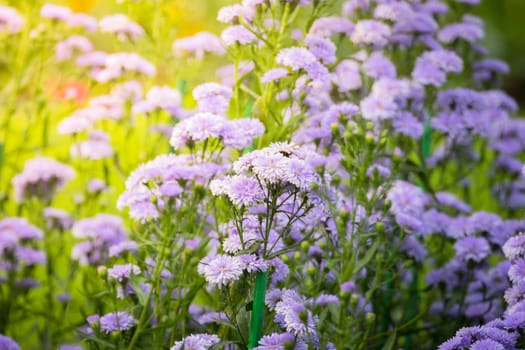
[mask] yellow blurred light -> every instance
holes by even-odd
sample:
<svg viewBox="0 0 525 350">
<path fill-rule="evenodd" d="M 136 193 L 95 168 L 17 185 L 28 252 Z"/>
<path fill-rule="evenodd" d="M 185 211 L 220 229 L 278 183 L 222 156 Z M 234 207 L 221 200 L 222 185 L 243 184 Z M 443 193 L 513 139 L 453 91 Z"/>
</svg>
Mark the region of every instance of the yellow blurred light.
<svg viewBox="0 0 525 350">
<path fill-rule="evenodd" d="M 80 12 L 86 12 L 92 9 L 95 4 L 98 0 L 69 0 L 69 6 L 72 10 Z"/>
</svg>

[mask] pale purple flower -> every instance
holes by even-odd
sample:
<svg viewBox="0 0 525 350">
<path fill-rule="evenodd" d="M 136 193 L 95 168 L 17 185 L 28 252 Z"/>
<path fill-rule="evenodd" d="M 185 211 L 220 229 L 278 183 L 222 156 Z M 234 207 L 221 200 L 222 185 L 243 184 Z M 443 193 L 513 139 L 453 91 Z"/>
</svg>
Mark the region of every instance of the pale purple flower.
<svg viewBox="0 0 525 350">
<path fill-rule="evenodd" d="M 308 49 L 300 47 L 292 47 L 286 48 L 280 50 L 277 56 L 276 61 L 278 64 L 289 67 L 295 71 L 302 69 L 306 69 L 306 67 L 313 63 L 317 62 L 316 58 Z"/>
<path fill-rule="evenodd" d="M 525 259 L 523 258 L 519 258 L 514 261 L 508 271 L 508 275 L 510 280 L 514 283 L 519 283 L 525 280 Z"/>
<path fill-rule="evenodd" d="M 190 118 L 183 120 L 174 126 L 170 141 L 170 143 L 174 148 L 179 149 L 184 146 L 190 141 L 195 142 L 200 142 L 212 137 L 220 138 L 223 128 L 227 121 L 225 118 L 219 115 L 211 113 L 204 112 L 202 113 L 198 113 Z"/>
<path fill-rule="evenodd" d="M 74 260 L 78 260 L 82 264 L 96 264 L 103 263 L 109 258 L 109 250 L 111 246 L 116 245 L 127 240 L 127 233 L 123 225 L 122 219 L 118 216 L 106 214 L 99 214 L 93 217 L 80 220 L 73 225 L 72 232 L 73 236 L 85 240 L 73 246 L 71 256 Z"/>
<path fill-rule="evenodd" d="M 236 176 L 227 177 L 221 180 L 213 180 L 210 184 L 210 189 L 214 195 L 226 195 L 235 206 L 249 206 L 254 204 L 264 198 L 264 193 L 257 180 L 243 175 L 234 175 Z"/>
<path fill-rule="evenodd" d="M 109 313 L 101 317 L 99 321 L 101 331 L 107 334 L 114 332 L 126 331 L 132 328 L 137 322 L 135 318 L 128 313 L 124 311 L 116 311 L 118 312 Z"/>
<path fill-rule="evenodd" d="M 96 31 L 98 27 L 98 23 L 97 19 L 93 17 L 83 13 L 72 13 L 67 19 L 67 23 L 72 27 L 82 27 L 87 31 L 92 32 Z"/>
<path fill-rule="evenodd" d="M 74 178 L 75 174 L 73 168 L 59 162 L 50 158 L 40 156 L 29 160 L 25 164 L 22 173 L 15 175 L 11 181 L 15 190 L 15 197 L 18 201 L 22 201 L 30 197 L 37 197 L 46 200 L 50 200 L 54 195 L 55 191 L 61 188 L 70 180 Z"/>
<path fill-rule="evenodd" d="M 513 260 L 521 256 L 525 253 L 525 234 L 522 233 L 509 239 L 503 246 L 503 251 L 507 259 Z"/>
<path fill-rule="evenodd" d="M 269 70 L 264 73 L 264 74 L 261 78 L 261 82 L 265 83 L 274 82 L 278 81 L 288 75 L 288 70 L 284 68 L 276 68 Z"/>
<path fill-rule="evenodd" d="M 163 109 L 173 115 L 179 114 L 182 100 L 182 96 L 178 90 L 167 86 L 152 86 L 148 92 L 145 100 L 136 102 L 133 106 L 133 114 L 144 113 L 148 113 L 159 109 Z"/>
<path fill-rule="evenodd" d="M 362 88 L 362 81 L 359 64 L 353 60 L 347 59 L 340 62 L 336 67 L 334 72 L 332 76 L 332 80 L 334 84 L 338 86 L 338 92 L 345 92 Z"/>
<path fill-rule="evenodd" d="M 414 139 L 419 139 L 423 134 L 423 125 L 413 114 L 406 112 L 400 113 L 394 118 L 392 123 L 393 127 L 396 132 L 410 137 Z"/>
<path fill-rule="evenodd" d="M 97 160 L 110 157 L 113 155 L 113 149 L 109 142 L 109 138 L 105 132 L 95 130 L 90 132 L 88 140 L 78 142 L 72 145 L 70 150 L 72 157 L 77 158 L 81 158 L 93 160 Z"/>
<path fill-rule="evenodd" d="M 127 16 L 123 14 L 116 14 L 108 16 L 101 19 L 99 23 L 100 30 L 103 32 L 114 34 L 118 36 L 119 40 L 123 41 L 127 39 L 136 40 L 144 34 L 144 30 L 141 26 L 134 22 Z"/>
<path fill-rule="evenodd" d="M 89 39 L 83 36 L 76 35 L 72 35 L 66 39 L 57 43 L 55 47 L 55 56 L 58 61 L 65 60 L 71 58 L 74 52 L 80 52 L 85 53 L 89 52 L 93 50 L 93 46 Z"/>
<path fill-rule="evenodd" d="M 326 38 L 319 37 L 313 36 L 308 36 L 305 41 L 307 45 L 309 50 L 318 60 L 324 64 L 330 64 L 336 62 L 336 47 L 334 43 L 330 39 Z"/>
<path fill-rule="evenodd" d="M 39 12 L 41 17 L 59 21 L 64 22 L 68 22 L 69 19 L 72 13 L 71 9 L 67 7 L 53 4 L 44 4 Z"/>
<path fill-rule="evenodd" d="M 105 82 L 120 76 L 123 72 L 130 71 L 140 72 L 148 76 L 154 76 L 156 73 L 156 67 L 149 61 L 135 53 L 120 52 L 108 55 L 105 64 L 105 69 L 95 75 L 95 79 Z"/>
<path fill-rule="evenodd" d="M 442 28 L 438 33 L 438 38 L 441 42 L 446 43 L 450 43 L 456 40 L 461 39 L 471 43 L 480 40 L 484 37 L 484 32 L 482 27 L 476 24 L 472 23 L 464 23 L 456 23 L 450 24 Z"/>
<path fill-rule="evenodd" d="M 378 21 L 372 20 L 361 20 L 356 24 L 353 32 L 351 36 L 351 39 L 354 44 L 371 46 L 375 48 L 381 48 L 387 45 L 389 41 L 391 34 L 391 30 L 389 26 L 385 24 Z"/>
<path fill-rule="evenodd" d="M 14 33 L 20 32 L 25 22 L 24 18 L 20 15 L 16 9 L 8 6 L 0 5 L 0 30 L 4 30 L 9 32 Z"/>
<path fill-rule="evenodd" d="M 291 333 L 285 332 L 287 333 L 274 333 L 267 335 L 263 336 L 259 341 L 259 346 L 254 348 L 255 350 L 285 349 L 287 344 L 294 344 L 297 348 L 297 344 L 295 344 L 295 336 Z"/>
<path fill-rule="evenodd" d="M 435 50 L 433 51 L 427 51 L 417 58 L 415 67 L 412 73 L 412 76 L 414 80 L 424 85 L 433 85 L 438 87 L 444 84 L 446 80 L 446 73 L 452 72 L 457 73 L 461 72 L 463 69 L 463 63 L 461 58 L 454 52 L 445 50 Z"/>
<path fill-rule="evenodd" d="M 460 240 L 455 243 L 454 247 L 456 251 L 456 257 L 465 261 L 472 260 L 476 262 L 480 262 L 487 257 L 490 252 L 490 248 L 489 244 L 485 238 L 479 237 L 467 237 Z"/>
<path fill-rule="evenodd" d="M 327 17 L 322 17 L 315 20 L 310 29 L 308 34 L 309 36 L 324 37 L 330 37 L 335 34 L 344 34 L 350 36 L 354 30 L 354 26 L 352 22 L 347 19 L 343 17 L 331 16 Z"/>
<path fill-rule="evenodd" d="M 206 53 L 213 53 L 219 55 L 224 55 L 226 51 L 218 37 L 208 32 L 199 32 L 192 36 L 180 39 L 175 40 L 173 43 L 173 50 L 176 56 L 181 56 L 184 52 L 188 52 L 194 55 L 198 59 L 202 59 Z"/>
<path fill-rule="evenodd" d="M 18 344 L 12 339 L 4 335 L 0 334 L 0 349 L 5 350 L 20 350 L 20 348 Z"/>
<path fill-rule="evenodd" d="M 139 101 L 143 96 L 143 90 L 142 85 L 139 81 L 135 80 L 131 80 L 126 82 L 119 84 L 113 87 L 111 91 L 111 96 L 114 96 L 123 101 L 134 101 L 132 102 Z M 170 92 L 166 93 L 166 97 L 175 98 L 175 94 Z M 151 91 L 156 87 L 153 87 L 149 90 Z M 180 101 L 180 95 L 179 98 L 177 101 Z M 164 94 L 158 94 L 162 96 Z M 161 91 L 164 92 L 164 90 Z"/>
<path fill-rule="evenodd" d="M 261 271 L 266 271 L 268 268 L 268 263 L 254 254 L 244 254 L 239 256 L 240 259 L 243 264 L 243 268 L 249 273 L 251 273 Z"/>
<path fill-rule="evenodd" d="M 250 146 L 255 138 L 264 134 L 265 130 L 264 124 L 263 124 L 257 119 L 249 118 L 228 120 L 221 131 L 222 143 L 227 147 L 231 147 L 237 149 L 241 149 Z"/>
<path fill-rule="evenodd" d="M 208 283 L 213 286 L 223 286 L 235 281 L 241 277 L 244 267 L 242 260 L 238 257 L 225 255 L 219 255 L 209 258 L 209 257 L 202 259 L 199 265 L 199 273 L 204 276 Z"/>
<path fill-rule="evenodd" d="M 251 7 L 238 4 L 233 4 L 235 5 L 225 6 L 220 9 L 217 16 L 217 20 L 224 23 L 237 24 L 241 18 L 246 22 L 251 22 L 254 16 L 254 9 Z"/>
<path fill-rule="evenodd" d="M 204 112 L 220 114 L 225 113 L 228 108 L 232 94 L 231 88 L 217 83 L 204 83 L 194 88 L 192 94 L 197 102 L 199 111 Z"/>
<path fill-rule="evenodd" d="M 72 226 L 74 221 L 72 217 L 65 211 L 57 208 L 48 207 L 43 209 L 43 215 L 46 220 L 46 223 L 49 228 L 53 228 L 64 231 L 70 229 Z"/>
<path fill-rule="evenodd" d="M 141 273 L 141 269 L 137 265 L 131 264 L 124 264 L 122 265 L 114 265 L 108 269 L 108 277 L 117 281 L 121 283 L 129 280 L 132 276 L 136 276 Z"/>
<path fill-rule="evenodd" d="M 175 344 L 169 350 L 186 350 L 190 349 L 195 350 L 207 350 L 211 348 L 215 344 L 219 343 L 220 339 L 217 335 L 211 334 L 193 334 L 186 337 L 180 341 L 175 342 Z"/>
<path fill-rule="evenodd" d="M 268 153 L 260 153 L 258 157 L 253 160 L 253 165 L 252 169 L 253 173 L 261 179 L 270 183 L 276 183 L 285 179 L 287 175 L 288 171 L 289 163 L 288 165 L 289 159 L 280 154 Z"/>
<path fill-rule="evenodd" d="M 242 25 L 234 25 L 226 28 L 221 34 L 221 38 L 227 46 L 230 46 L 236 44 L 244 45 L 253 43 L 257 40 L 256 36 Z"/>
<path fill-rule="evenodd" d="M 109 55 L 108 53 L 100 51 L 92 51 L 78 57 L 77 56 L 76 64 L 81 67 L 104 67 L 106 63 L 106 61 Z"/>
<path fill-rule="evenodd" d="M 390 60 L 381 52 L 373 52 L 367 60 L 363 64 L 363 69 L 365 74 L 371 77 L 376 79 L 384 77 L 387 78 L 396 78 L 396 68 Z"/>
<path fill-rule="evenodd" d="M 138 247 L 138 244 L 134 241 L 129 241 L 127 240 L 111 245 L 109 249 L 109 257 L 115 257 L 120 256 L 125 252 L 133 252 L 137 251 Z"/>
</svg>

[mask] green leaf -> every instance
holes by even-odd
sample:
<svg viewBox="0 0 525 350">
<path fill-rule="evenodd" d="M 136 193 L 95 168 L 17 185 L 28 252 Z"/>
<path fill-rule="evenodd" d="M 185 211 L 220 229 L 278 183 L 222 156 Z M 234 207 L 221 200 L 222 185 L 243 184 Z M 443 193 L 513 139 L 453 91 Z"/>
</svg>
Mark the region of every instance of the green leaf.
<svg viewBox="0 0 525 350">
<path fill-rule="evenodd" d="M 146 307 L 148 297 L 144 292 L 137 281 L 131 281 L 130 283 L 133 289 L 137 296 L 139 303 L 142 307 Z"/>
<path fill-rule="evenodd" d="M 389 337 L 386 342 L 382 348 L 382 350 L 391 350 L 394 348 L 396 341 L 397 335 L 397 331 L 394 331 Z"/>
<path fill-rule="evenodd" d="M 355 275 L 371 261 L 378 249 L 381 243 L 381 240 L 376 240 L 372 245 L 365 255 L 363 259 L 360 260 L 358 265 L 354 268 L 353 274 Z"/>
</svg>

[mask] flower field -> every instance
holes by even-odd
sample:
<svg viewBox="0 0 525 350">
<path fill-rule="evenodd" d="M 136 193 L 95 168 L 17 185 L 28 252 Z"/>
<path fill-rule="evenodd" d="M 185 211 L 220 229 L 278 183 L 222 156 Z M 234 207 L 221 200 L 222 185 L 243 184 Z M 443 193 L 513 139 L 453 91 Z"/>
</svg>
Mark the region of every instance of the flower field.
<svg viewBox="0 0 525 350">
<path fill-rule="evenodd" d="M 524 176 L 525 120 L 517 116 L 518 104 L 501 87 L 509 66 L 486 49 L 484 19 L 473 15 L 480 0 L 179 0 L 58 1 L 12 0 L 0 6 L 0 236 L 0 350 L 159 349 L 203 349 L 510 350 L 525 349 L 525 181 Z"/>
</svg>

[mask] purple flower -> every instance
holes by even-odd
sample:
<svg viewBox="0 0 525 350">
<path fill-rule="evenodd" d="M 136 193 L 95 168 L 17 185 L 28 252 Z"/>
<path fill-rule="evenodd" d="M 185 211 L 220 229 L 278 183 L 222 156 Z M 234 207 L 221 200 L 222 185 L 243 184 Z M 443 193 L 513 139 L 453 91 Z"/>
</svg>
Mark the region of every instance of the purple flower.
<svg viewBox="0 0 525 350">
<path fill-rule="evenodd" d="M 461 39 L 471 43 L 483 38 L 484 34 L 483 28 L 477 24 L 471 23 L 456 23 L 450 24 L 442 28 L 438 33 L 438 39 L 442 42 L 446 43 L 450 43 L 456 40 Z"/>
<path fill-rule="evenodd" d="M 251 273 L 261 271 L 266 271 L 268 268 L 268 263 L 254 254 L 244 254 L 239 256 L 240 259 L 244 266 L 244 270 L 245 270 L 249 273 Z"/>
<path fill-rule="evenodd" d="M 72 226 L 74 221 L 72 217 L 65 211 L 57 208 L 48 207 L 43 209 L 43 215 L 46 220 L 46 223 L 49 228 L 57 229 L 62 231 L 69 230 Z"/>
<path fill-rule="evenodd" d="M 156 68 L 152 63 L 135 53 L 120 52 L 108 55 L 105 62 L 105 69 L 95 72 L 93 76 L 95 80 L 103 83 L 121 76 L 125 72 L 129 71 L 142 73 L 148 76 L 154 76 L 156 73 Z"/>
<path fill-rule="evenodd" d="M 525 259 L 523 258 L 519 258 L 514 261 L 509 269 L 508 274 L 510 280 L 514 283 L 519 283 L 525 280 Z"/>
<path fill-rule="evenodd" d="M 83 36 L 76 35 L 72 35 L 66 39 L 57 43 L 55 47 L 55 56 L 58 61 L 66 60 L 72 57 L 74 51 L 84 53 L 84 54 L 93 50 L 93 46 L 89 39 Z"/>
<path fill-rule="evenodd" d="M 455 243 L 454 247 L 456 251 L 456 257 L 465 261 L 472 260 L 476 262 L 480 262 L 488 256 L 490 252 L 490 246 L 485 238 L 477 237 L 467 237 L 460 240 Z"/>
<path fill-rule="evenodd" d="M 123 14 L 116 14 L 108 16 L 101 19 L 99 23 L 100 31 L 108 33 L 115 34 L 118 36 L 119 40 L 123 41 L 127 39 L 136 40 L 144 34 L 143 28 L 139 25 L 131 20 L 130 18 Z"/>
<path fill-rule="evenodd" d="M 266 83 L 278 81 L 288 75 L 288 70 L 284 68 L 273 68 L 275 69 L 268 70 L 261 78 L 261 82 Z"/>
<path fill-rule="evenodd" d="M 193 96 L 197 102 L 199 111 L 204 112 L 219 114 L 225 113 L 228 108 L 230 100 L 232 96 L 231 88 L 220 84 L 214 83 L 206 83 L 198 86 L 194 88 L 193 92 Z"/>
<path fill-rule="evenodd" d="M 224 127 L 227 121 L 224 117 L 216 114 L 205 112 L 195 114 L 195 115 L 190 118 L 182 120 L 174 128 L 170 139 L 170 143 L 175 149 L 179 149 L 186 145 L 190 141 L 194 143 L 200 142 L 212 137 L 219 138 Z"/>
<path fill-rule="evenodd" d="M 347 91 L 360 89 L 362 86 L 362 82 L 359 65 L 356 61 L 347 59 L 348 60 L 342 60 L 336 67 L 333 75 L 332 80 L 338 87 L 338 92 L 347 92 Z"/>
<path fill-rule="evenodd" d="M 270 183 L 276 183 L 284 180 L 287 175 L 288 164 L 289 160 L 284 156 L 280 154 L 261 152 L 256 153 L 257 157 L 254 158 L 252 162 L 252 169 L 253 173 L 261 179 Z"/>
<path fill-rule="evenodd" d="M 231 147 L 237 149 L 241 149 L 250 146 L 255 138 L 264 134 L 265 128 L 263 124 L 258 119 L 248 118 L 229 120 L 224 126 L 223 130 L 221 131 L 222 143 L 227 147 Z"/>
<path fill-rule="evenodd" d="M 125 252 L 133 252 L 137 251 L 138 247 L 138 244 L 134 241 L 123 241 L 116 244 L 110 246 L 109 251 L 109 256 L 111 257 L 115 257 L 120 256 Z"/>
<path fill-rule="evenodd" d="M 412 113 L 407 112 L 405 113 L 399 113 L 393 120 L 393 127 L 396 132 L 400 134 L 405 135 L 417 140 L 423 135 L 423 125 Z"/>
<path fill-rule="evenodd" d="M 509 67 L 507 63 L 501 60 L 493 58 L 484 58 L 474 63 L 474 69 L 477 71 L 487 71 L 505 75 L 509 73 Z"/>
<path fill-rule="evenodd" d="M 351 39 L 354 44 L 371 46 L 375 48 L 381 48 L 387 45 L 391 35 L 391 31 L 389 26 L 383 23 L 373 20 L 362 20 L 356 23 L 353 33 L 352 32 Z"/>
<path fill-rule="evenodd" d="M 221 34 L 221 37 L 227 47 L 236 44 L 244 45 L 254 43 L 258 38 L 250 31 L 242 25 L 235 25 L 227 27 Z"/>
<path fill-rule="evenodd" d="M 313 63 L 317 62 L 316 57 L 308 49 L 300 47 L 292 47 L 286 48 L 280 50 L 277 56 L 276 61 L 278 64 L 289 67 L 295 71 L 305 69 Z"/>
<path fill-rule="evenodd" d="M 505 347 L 501 344 L 493 340 L 489 339 L 483 339 L 485 340 L 480 340 L 473 343 L 469 349 L 472 350 L 505 350 Z"/>
<path fill-rule="evenodd" d="M 109 278 L 113 279 L 119 282 L 125 282 L 133 276 L 140 275 L 141 271 L 139 267 L 133 264 L 124 264 L 122 265 L 114 265 L 108 269 L 108 274 Z"/>
<path fill-rule="evenodd" d="M 41 17 L 50 19 L 64 22 L 68 22 L 70 15 L 71 17 L 72 11 L 67 7 L 58 5 L 50 4 L 44 4 L 39 12 Z"/>
<path fill-rule="evenodd" d="M 187 349 L 202 350 L 207 350 L 211 348 L 215 344 L 219 343 L 220 339 L 217 335 L 211 334 L 195 334 L 186 337 L 180 341 L 176 342 L 169 350 L 183 350 Z"/>
<path fill-rule="evenodd" d="M 396 68 L 392 62 L 381 52 L 373 52 L 367 60 L 363 64 L 363 69 L 366 75 L 377 79 L 385 77 L 386 78 L 396 78 Z"/>
<path fill-rule="evenodd" d="M 55 191 L 64 186 L 66 182 L 74 178 L 75 174 L 74 170 L 70 167 L 47 157 L 36 157 L 26 162 L 22 172 L 13 177 L 12 182 L 15 192 L 15 197 L 18 201 L 22 201 L 31 197 L 37 197 L 47 201 L 51 200 L 54 195 Z"/>
<path fill-rule="evenodd" d="M 135 318 L 128 313 L 123 311 L 116 311 L 118 312 L 109 313 L 101 317 L 99 321 L 100 323 L 100 327 L 101 331 L 107 334 L 118 331 L 125 331 L 131 329 L 137 322 Z"/>
<path fill-rule="evenodd" d="M 18 344 L 12 339 L 4 335 L 0 334 L 0 349 L 5 350 L 20 350 L 20 348 Z"/>
<path fill-rule="evenodd" d="M 24 18 L 19 14 L 17 10 L 11 7 L 7 6 L 0 5 L 0 30 L 4 30 L 11 33 L 15 33 L 20 32 L 24 24 Z"/>
<path fill-rule="evenodd" d="M 253 8 L 249 6 L 239 5 L 241 4 L 237 4 L 229 6 L 225 6 L 220 9 L 217 16 L 217 20 L 221 22 L 226 23 L 237 24 L 241 18 L 247 22 L 251 22 L 255 14 Z"/>
<path fill-rule="evenodd" d="M 275 306 L 276 319 L 288 333 L 289 332 L 300 338 L 308 339 L 310 337 L 316 337 L 316 332 L 315 321 L 311 312 L 307 309 L 301 296 L 292 290 L 284 291 L 280 301 Z"/>
<path fill-rule="evenodd" d="M 436 50 L 432 51 L 427 51 L 417 58 L 415 66 L 412 75 L 414 80 L 424 85 L 433 85 L 438 87 L 444 84 L 446 80 L 446 73 L 452 72 L 457 73 L 461 72 L 463 69 L 463 63 L 460 57 L 455 52 L 444 50 Z"/>
<path fill-rule="evenodd" d="M 305 41 L 307 45 L 309 50 L 318 60 L 324 64 L 330 64 L 336 62 L 336 47 L 334 43 L 330 39 L 319 37 L 312 36 L 308 36 Z"/>
<path fill-rule="evenodd" d="M 407 182 L 396 180 L 387 195 L 387 197 L 391 202 L 391 212 L 397 215 L 402 213 L 406 214 L 410 214 L 415 217 L 417 217 L 421 215 L 428 200 L 421 188 Z"/>
<path fill-rule="evenodd" d="M 127 240 L 127 233 L 124 229 L 122 219 L 117 216 L 106 214 L 99 214 L 93 217 L 77 221 L 73 226 L 72 231 L 74 237 L 85 239 L 85 241 L 78 243 L 73 247 L 71 255 L 73 259 L 77 260 L 83 264 L 94 264 L 103 263 L 109 258 L 109 250 L 111 246 L 115 245 Z"/>
<path fill-rule="evenodd" d="M 93 32 L 97 30 L 98 26 L 98 20 L 93 17 L 83 13 L 72 13 L 66 20 L 67 24 L 71 26 L 72 27 L 83 27 L 86 31 Z"/>
<path fill-rule="evenodd" d="M 508 240 L 503 246 L 503 251 L 507 259 L 513 260 L 521 256 L 525 253 L 525 234 L 520 234 L 513 237 Z"/>
<path fill-rule="evenodd" d="M 309 36 L 324 37 L 330 37 L 336 34 L 344 34 L 350 36 L 354 29 L 354 24 L 344 17 L 330 16 L 327 17 L 322 17 L 315 20 L 310 29 L 308 34 Z"/>
<path fill-rule="evenodd" d="M 163 109 L 174 115 L 180 113 L 180 108 L 182 100 L 180 92 L 176 89 L 166 86 L 152 86 L 148 92 L 145 100 L 136 102 L 133 106 L 133 114 L 144 113 L 148 113 L 159 109 Z"/>
<path fill-rule="evenodd" d="M 506 315 L 503 321 L 503 324 L 505 328 L 512 329 L 517 329 L 525 327 L 525 312 L 521 311 L 517 311 L 509 315 Z"/>
<path fill-rule="evenodd" d="M 264 199 L 264 193 L 257 180 L 243 175 L 237 175 L 218 180 L 213 180 L 210 184 L 210 189 L 213 195 L 226 195 L 235 206 L 247 206 L 254 205 L 255 203 Z"/>
<path fill-rule="evenodd" d="M 287 344 L 293 344 L 296 349 L 298 344 L 294 344 L 295 342 L 295 336 L 291 333 L 285 332 L 287 333 L 273 333 L 269 335 L 263 336 L 259 341 L 259 346 L 254 348 L 254 350 L 260 350 L 281 349 L 285 349 Z"/>
<path fill-rule="evenodd" d="M 238 257 L 223 255 L 218 255 L 214 257 L 207 257 L 202 260 L 199 265 L 199 273 L 204 276 L 208 283 L 213 286 L 221 286 L 226 285 L 239 279 L 242 274 L 244 267 L 242 260 Z"/>
<path fill-rule="evenodd" d="M 89 139 L 87 140 L 75 143 L 71 147 L 70 152 L 72 157 L 77 158 L 81 158 L 93 160 L 97 160 L 110 157 L 113 155 L 113 149 L 109 142 L 109 139 L 106 133 L 102 131 L 93 130 L 89 134 Z"/>
<path fill-rule="evenodd" d="M 180 39 L 175 40 L 173 43 L 173 50 L 176 56 L 181 56 L 184 52 L 188 52 L 194 55 L 198 59 L 202 59 L 206 53 L 213 53 L 219 55 L 224 55 L 226 51 L 225 50 L 219 38 L 213 34 L 206 32 L 199 32 L 192 36 Z"/>
</svg>

